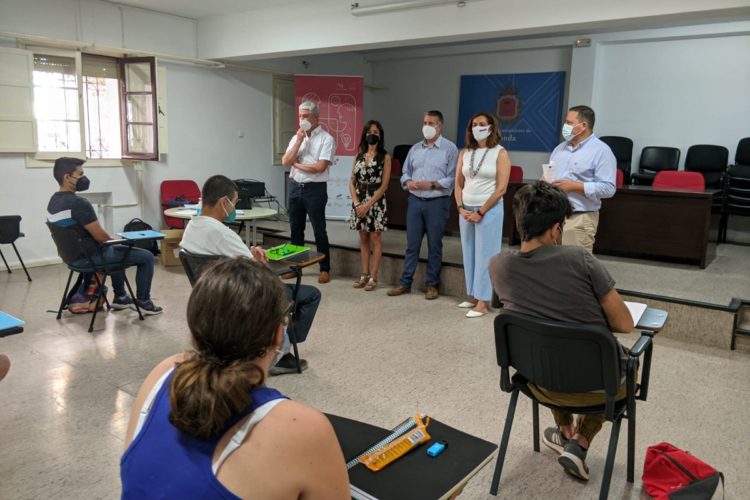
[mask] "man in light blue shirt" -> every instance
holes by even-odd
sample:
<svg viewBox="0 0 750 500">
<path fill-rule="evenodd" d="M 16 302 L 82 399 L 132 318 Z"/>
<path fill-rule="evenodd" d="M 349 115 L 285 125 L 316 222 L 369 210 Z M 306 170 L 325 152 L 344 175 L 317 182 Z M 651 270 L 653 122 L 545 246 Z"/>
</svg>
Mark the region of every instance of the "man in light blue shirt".
<svg viewBox="0 0 750 500">
<path fill-rule="evenodd" d="M 456 145 L 442 136 L 443 116 L 439 110 L 425 112 L 422 131 L 425 140 L 413 145 L 406 158 L 402 169 L 401 184 L 404 189 L 409 191 L 407 214 L 407 245 L 404 266 L 399 286 L 389 290 L 388 295 L 395 296 L 410 292 L 423 238 L 427 233 L 428 243 L 428 260 L 426 274 L 426 299 L 437 299 L 442 259 L 442 237 L 450 211 L 451 196 L 455 180 L 455 173 L 458 150 Z"/>
<path fill-rule="evenodd" d="M 553 150 L 550 160 L 554 173 L 554 179 L 546 179 L 566 193 L 573 208 L 573 215 L 567 219 L 564 226 L 562 244 L 581 246 L 592 252 L 599 219 L 599 210 L 601 206 L 601 199 L 613 197 L 616 190 L 616 160 L 610 148 L 593 133 L 595 114 L 591 107 L 580 105 L 569 109 L 561 134 L 566 140 Z"/>
</svg>

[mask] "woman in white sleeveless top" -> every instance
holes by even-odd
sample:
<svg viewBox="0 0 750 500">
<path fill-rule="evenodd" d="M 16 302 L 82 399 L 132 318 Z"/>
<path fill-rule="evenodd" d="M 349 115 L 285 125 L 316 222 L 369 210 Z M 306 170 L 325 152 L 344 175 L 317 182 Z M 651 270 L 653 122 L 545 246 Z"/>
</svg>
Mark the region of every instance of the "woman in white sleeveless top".
<svg viewBox="0 0 750 500">
<path fill-rule="evenodd" d="M 488 271 L 489 259 L 501 251 L 504 213 L 502 199 L 507 189 L 511 167 L 508 153 L 500 144 L 500 136 L 496 119 L 488 113 L 481 112 L 474 115 L 467 124 L 465 147 L 458 156 L 456 172 L 455 196 L 459 211 L 459 220 L 467 294 L 470 299 L 459 304 L 463 308 L 472 308 L 465 315 L 470 318 L 482 316 L 487 313 L 492 294 L 492 287 Z"/>
</svg>

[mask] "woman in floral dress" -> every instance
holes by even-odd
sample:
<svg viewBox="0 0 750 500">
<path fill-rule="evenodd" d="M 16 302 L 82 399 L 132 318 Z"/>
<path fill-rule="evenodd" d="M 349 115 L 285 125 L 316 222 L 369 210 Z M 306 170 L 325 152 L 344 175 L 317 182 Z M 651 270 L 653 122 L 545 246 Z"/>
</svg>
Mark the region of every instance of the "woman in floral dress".
<svg viewBox="0 0 750 500">
<path fill-rule="evenodd" d="M 386 152 L 383 128 L 378 121 L 371 120 L 363 127 L 358 153 L 355 158 L 349 187 L 352 200 L 352 211 L 350 228 L 359 231 L 362 271 L 360 278 L 352 284 L 356 288 L 363 288 L 367 291 L 373 291 L 377 286 L 377 275 L 382 255 L 382 246 L 381 233 L 386 230 L 387 218 L 386 201 L 384 196 L 389 184 L 391 168 L 391 156 Z"/>
</svg>

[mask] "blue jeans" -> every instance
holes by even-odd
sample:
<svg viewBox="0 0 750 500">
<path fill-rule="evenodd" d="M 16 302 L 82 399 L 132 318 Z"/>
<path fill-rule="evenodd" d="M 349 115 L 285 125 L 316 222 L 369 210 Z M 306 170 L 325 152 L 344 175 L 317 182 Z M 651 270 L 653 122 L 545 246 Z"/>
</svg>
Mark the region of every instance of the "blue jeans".
<svg viewBox="0 0 750 500">
<path fill-rule="evenodd" d="M 301 284 L 297 296 L 297 309 L 293 327 L 294 334 L 298 343 L 304 342 L 307 337 L 312 324 L 321 299 L 321 293 L 316 287 L 308 285 Z M 295 285 L 287 284 L 285 288 L 287 292 L 287 297 L 292 301 Z"/>
<path fill-rule="evenodd" d="M 485 213 L 481 221 L 477 223 L 470 223 L 459 215 L 459 221 L 467 295 L 486 302 L 490 302 L 492 298 L 492 286 L 488 270 L 489 260 L 501 251 L 503 231 L 504 208 L 502 199 L 495 206 Z M 477 211 L 481 206 L 471 206 L 465 205 L 466 210 Z"/>
<path fill-rule="evenodd" d="M 136 298 L 140 301 L 144 302 L 150 300 L 150 291 L 154 268 L 154 256 L 150 251 L 140 248 L 121 245 L 104 246 L 103 253 L 103 259 L 98 253 L 94 255 L 93 260 L 96 265 L 102 265 L 103 261 L 109 264 L 119 264 L 123 262 L 124 255 L 128 252 L 128 256 L 124 263 L 128 266 L 137 265 L 136 278 Z M 124 282 L 124 274 L 120 272 L 111 275 L 112 286 L 116 297 L 121 297 L 127 295 Z M 90 266 L 88 259 L 84 256 L 71 263 L 76 266 Z"/>
<path fill-rule="evenodd" d="M 440 275 L 442 260 L 442 238 L 446 223 L 449 216 L 452 197 L 447 196 L 440 198 L 424 200 L 411 194 L 408 198 L 407 219 L 407 249 L 405 255 L 404 269 L 399 283 L 405 287 L 411 287 L 418 262 L 421 245 L 424 235 L 427 234 L 428 244 L 428 258 L 426 274 L 426 285 L 437 287 L 440 283 Z"/>
<path fill-rule="evenodd" d="M 289 194 L 288 211 L 292 244 L 302 246 L 304 245 L 304 235 L 307 215 L 309 216 L 314 234 L 317 251 L 325 255 L 324 259 L 320 264 L 320 271 L 330 271 L 330 258 L 329 243 L 326 228 L 325 210 L 328 198 L 327 193 L 327 182 L 314 182 L 299 184 L 289 178 L 288 190 Z"/>
</svg>

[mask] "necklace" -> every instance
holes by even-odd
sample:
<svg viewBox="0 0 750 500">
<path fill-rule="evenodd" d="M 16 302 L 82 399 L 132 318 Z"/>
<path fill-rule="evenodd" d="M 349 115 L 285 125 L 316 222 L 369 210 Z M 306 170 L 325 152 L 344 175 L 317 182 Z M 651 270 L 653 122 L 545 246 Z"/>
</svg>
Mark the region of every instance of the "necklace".
<svg viewBox="0 0 750 500">
<path fill-rule="evenodd" d="M 474 161 L 476 150 L 477 149 L 473 149 L 471 154 L 470 161 L 470 169 L 469 171 L 470 177 L 474 178 L 478 173 L 489 150 L 489 148 L 486 148 L 476 168 L 474 168 Z"/>
</svg>

